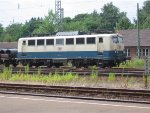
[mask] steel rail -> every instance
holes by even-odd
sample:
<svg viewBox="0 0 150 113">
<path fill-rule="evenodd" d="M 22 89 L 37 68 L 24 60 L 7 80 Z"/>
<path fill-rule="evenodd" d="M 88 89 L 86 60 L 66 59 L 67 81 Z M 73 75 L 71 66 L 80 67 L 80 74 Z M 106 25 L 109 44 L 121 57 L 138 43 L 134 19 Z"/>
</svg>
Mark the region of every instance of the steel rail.
<svg viewBox="0 0 150 113">
<path fill-rule="evenodd" d="M 109 74 L 109 73 L 113 73 L 117 76 L 127 76 L 131 77 L 129 76 L 139 77 L 143 77 L 144 73 L 144 70 L 142 69 L 125 68 L 126 69 L 122 68 L 116 68 L 100 69 L 93 70 L 91 69 L 82 69 L 66 68 L 31 68 L 28 70 L 25 69 L 25 67 L 15 67 L 17 68 L 12 68 L 12 73 L 21 73 L 36 74 L 44 74 L 46 75 L 51 74 L 55 74 L 57 72 L 59 74 L 65 74 L 71 72 L 72 74 L 85 75 L 91 75 L 93 73 L 97 73 L 97 75 L 106 76 L 110 75 Z M 0 72 L 3 72 L 4 68 L 0 68 Z"/>
<path fill-rule="evenodd" d="M 19 94 L 27 94 L 38 95 L 53 96 L 70 97 L 75 98 L 92 99 L 92 98 L 95 100 L 106 100 L 123 101 L 128 102 L 145 103 L 150 104 L 150 90 L 144 90 L 126 89 L 119 89 L 101 88 L 81 87 L 60 86 L 39 85 L 25 84 L 0 83 L 0 92 L 2 93 L 6 93 L 6 92 L 10 93 L 11 92 Z"/>
</svg>

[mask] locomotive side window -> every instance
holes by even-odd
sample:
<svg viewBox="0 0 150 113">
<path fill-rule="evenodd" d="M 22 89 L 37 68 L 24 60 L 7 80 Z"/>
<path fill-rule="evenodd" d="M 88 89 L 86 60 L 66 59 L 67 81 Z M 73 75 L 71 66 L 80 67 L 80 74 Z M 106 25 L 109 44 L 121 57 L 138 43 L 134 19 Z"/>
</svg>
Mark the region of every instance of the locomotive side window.
<svg viewBox="0 0 150 113">
<path fill-rule="evenodd" d="M 87 44 L 95 44 L 95 37 L 88 37 L 87 40 Z"/>
<path fill-rule="evenodd" d="M 25 45 L 26 45 L 26 41 L 24 39 L 22 44 Z"/>
<path fill-rule="evenodd" d="M 66 41 L 66 45 L 73 45 L 74 43 L 74 38 L 67 38 Z"/>
<path fill-rule="evenodd" d="M 56 39 L 56 45 L 64 45 L 64 39 Z"/>
<path fill-rule="evenodd" d="M 118 36 L 119 43 L 123 43 L 123 38 Z"/>
<path fill-rule="evenodd" d="M 35 46 L 35 40 L 28 40 L 28 46 Z"/>
<path fill-rule="evenodd" d="M 47 39 L 46 41 L 46 45 L 54 45 L 54 39 Z"/>
<path fill-rule="evenodd" d="M 76 44 L 84 44 L 85 43 L 85 39 L 83 38 L 76 38 Z"/>
<path fill-rule="evenodd" d="M 99 38 L 99 43 L 103 43 L 103 38 L 101 38 L 103 37 Z"/>
<path fill-rule="evenodd" d="M 44 45 L 44 39 L 38 39 L 37 41 L 37 45 Z"/>
</svg>

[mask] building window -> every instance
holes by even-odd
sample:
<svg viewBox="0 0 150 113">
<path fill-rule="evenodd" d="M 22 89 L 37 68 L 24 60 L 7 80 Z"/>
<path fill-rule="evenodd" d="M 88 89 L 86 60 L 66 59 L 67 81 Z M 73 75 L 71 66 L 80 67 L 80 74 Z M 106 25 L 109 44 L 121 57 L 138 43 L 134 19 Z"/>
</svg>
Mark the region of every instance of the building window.
<svg viewBox="0 0 150 113">
<path fill-rule="evenodd" d="M 95 37 L 88 37 L 87 40 L 87 44 L 95 44 Z"/>
<path fill-rule="evenodd" d="M 74 43 L 74 38 L 67 38 L 66 41 L 66 45 L 73 45 Z"/>
<path fill-rule="evenodd" d="M 148 49 L 143 49 L 143 56 L 148 56 L 149 52 L 148 53 Z"/>
<path fill-rule="evenodd" d="M 139 53 L 137 48 L 137 56 L 141 56 L 142 54 L 142 49 L 139 49 Z"/>
<path fill-rule="evenodd" d="M 84 38 L 76 38 L 76 44 L 85 44 L 85 42 Z"/>
<path fill-rule="evenodd" d="M 37 45 L 44 45 L 44 39 L 38 39 L 37 41 Z"/>
<path fill-rule="evenodd" d="M 35 46 L 35 40 L 28 40 L 28 46 Z"/>
<path fill-rule="evenodd" d="M 64 39 L 56 39 L 56 45 L 64 45 Z"/>
<path fill-rule="evenodd" d="M 54 45 L 54 39 L 47 39 L 46 41 L 46 45 Z"/>
<path fill-rule="evenodd" d="M 130 57 L 130 49 L 125 49 L 126 56 L 129 57 Z"/>
</svg>

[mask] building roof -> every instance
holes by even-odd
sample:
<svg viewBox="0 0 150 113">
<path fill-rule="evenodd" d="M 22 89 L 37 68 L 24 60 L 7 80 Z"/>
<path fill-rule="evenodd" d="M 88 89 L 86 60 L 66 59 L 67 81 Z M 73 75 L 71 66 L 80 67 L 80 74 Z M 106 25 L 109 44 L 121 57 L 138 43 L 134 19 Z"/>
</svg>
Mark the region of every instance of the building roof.
<svg viewBox="0 0 150 113">
<path fill-rule="evenodd" d="M 126 47 L 129 46 L 137 46 L 138 44 L 138 34 L 136 29 L 131 30 L 133 29 L 129 30 L 123 30 L 119 31 L 119 34 L 122 34 L 124 37 L 124 44 Z M 150 46 L 150 29 L 142 29 L 144 30 L 140 30 L 140 46 Z"/>
<path fill-rule="evenodd" d="M 2 48 L 9 49 L 17 49 L 17 42 L 0 42 L 0 49 L 4 49 Z"/>
</svg>

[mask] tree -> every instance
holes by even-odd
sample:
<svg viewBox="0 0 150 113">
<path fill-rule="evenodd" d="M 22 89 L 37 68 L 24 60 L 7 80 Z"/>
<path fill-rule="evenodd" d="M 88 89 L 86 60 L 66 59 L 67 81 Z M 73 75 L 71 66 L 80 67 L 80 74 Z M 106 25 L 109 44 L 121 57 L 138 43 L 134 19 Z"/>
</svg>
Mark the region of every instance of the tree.
<svg viewBox="0 0 150 113">
<path fill-rule="evenodd" d="M 4 40 L 3 39 L 2 35 L 4 31 L 4 27 L 3 29 L 2 24 L 0 24 L 0 41 Z"/>
<path fill-rule="evenodd" d="M 40 25 L 35 29 L 34 29 L 33 33 L 36 34 L 48 34 L 46 33 L 50 34 L 54 33 L 56 28 L 55 27 L 55 16 L 53 12 L 52 11 L 51 9 L 48 13 L 48 16 L 44 16 L 46 17 L 42 20 Z"/>
<path fill-rule="evenodd" d="M 101 19 L 100 14 L 96 13 L 98 12 L 94 10 L 85 20 L 84 22 L 86 26 L 85 26 L 87 29 L 87 31 L 94 31 L 96 28 L 97 30 L 100 24 Z"/>
<path fill-rule="evenodd" d="M 79 14 L 75 16 L 73 20 L 74 21 L 82 21 L 90 15 L 88 14 Z"/>
<path fill-rule="evenodd" d="M 150 7 L 150 1 L 148 0 L 144 2 L 144 4 L 143 8 L 139 10 L 139 26 L 141 29 L 150 28 L 150 9 L 149 11 Z M 134 20 L 136 26 L 137 23 L 137 20 Z"/>
<path fill-rule="evenodd" d="M 7 28 L 6 26 L 5 34 L 10 36 L 8 37 L 11 38 L 9 37 L 13 38 L 10 40 L 16 41 L 14 40 L 18 40 L 21 36 L 22 38 L 22 33 L 21 28 L 22 30 L 22 24 L 15 23 L 11 25 L 10 24 Z"/>
<path fill-rule="evenodd" d="M 31 36 L 35 30 L 36 28 L 37 30 L 42 23 L 43 19 L 39 18 L 35 19 L 37 18 L 30 18 L 32 19 L 28 21 L 30 22 L 26 22 L 24 26 L 22 27 L 23 35 L 24 37 L 29 36 Z"/>
<path fill-rule="evenodd" d="M 116 29 L 117 31 L 120 30 L 125 30 L 131 28 L 132 25 L 129 19 L 127 18 L 126 13 L 120 13 L 120 17 L 121 17 L 117 23 L 116 25 Z"/>
<path fill-rule="evenodd" d="M 0 38 L 2 34 L 3 32 L 3 28 L 1 23 L 0 26 Z"/>
<path fill-rule="evenodd" d="M 109 30 L 107 29 L 114 30 L 116 26 L 117 21 L 118 23 L 119 17 L 119 9 L 112 4 L 112 3 L 112 2 L 105 5 L 104 6 L 102 9 L 101 18 L 102 16 L 101 25 L 102 29 L 106 29 Z"/>
<path fill-rule="evenodd" d="M 3 40 L 1 41 L 8 42 L 17 41 L 15 40 L 14 40 L 10 34 L 6 33 L 5 34 L 3 37 Z"/>
<path fill-rule="evenodd" d="M 128 18 L 127 19 L 126 13 L 122 12 L 119 11 L 119 8 L 118 8 L 111 3 L 113 2 L 107 4 L 106 3 L 102 9 L 102 13 L 100 14 L 101 18 L 100 24 L 99 28 L 109 30 L 115 31 L 116 27 L 116 25 L 119 29 L 123 29 L 126 28 L 124 29 L 130 28 L 128 27 L 132 24 L 131 23 Z"/>
</svg>

